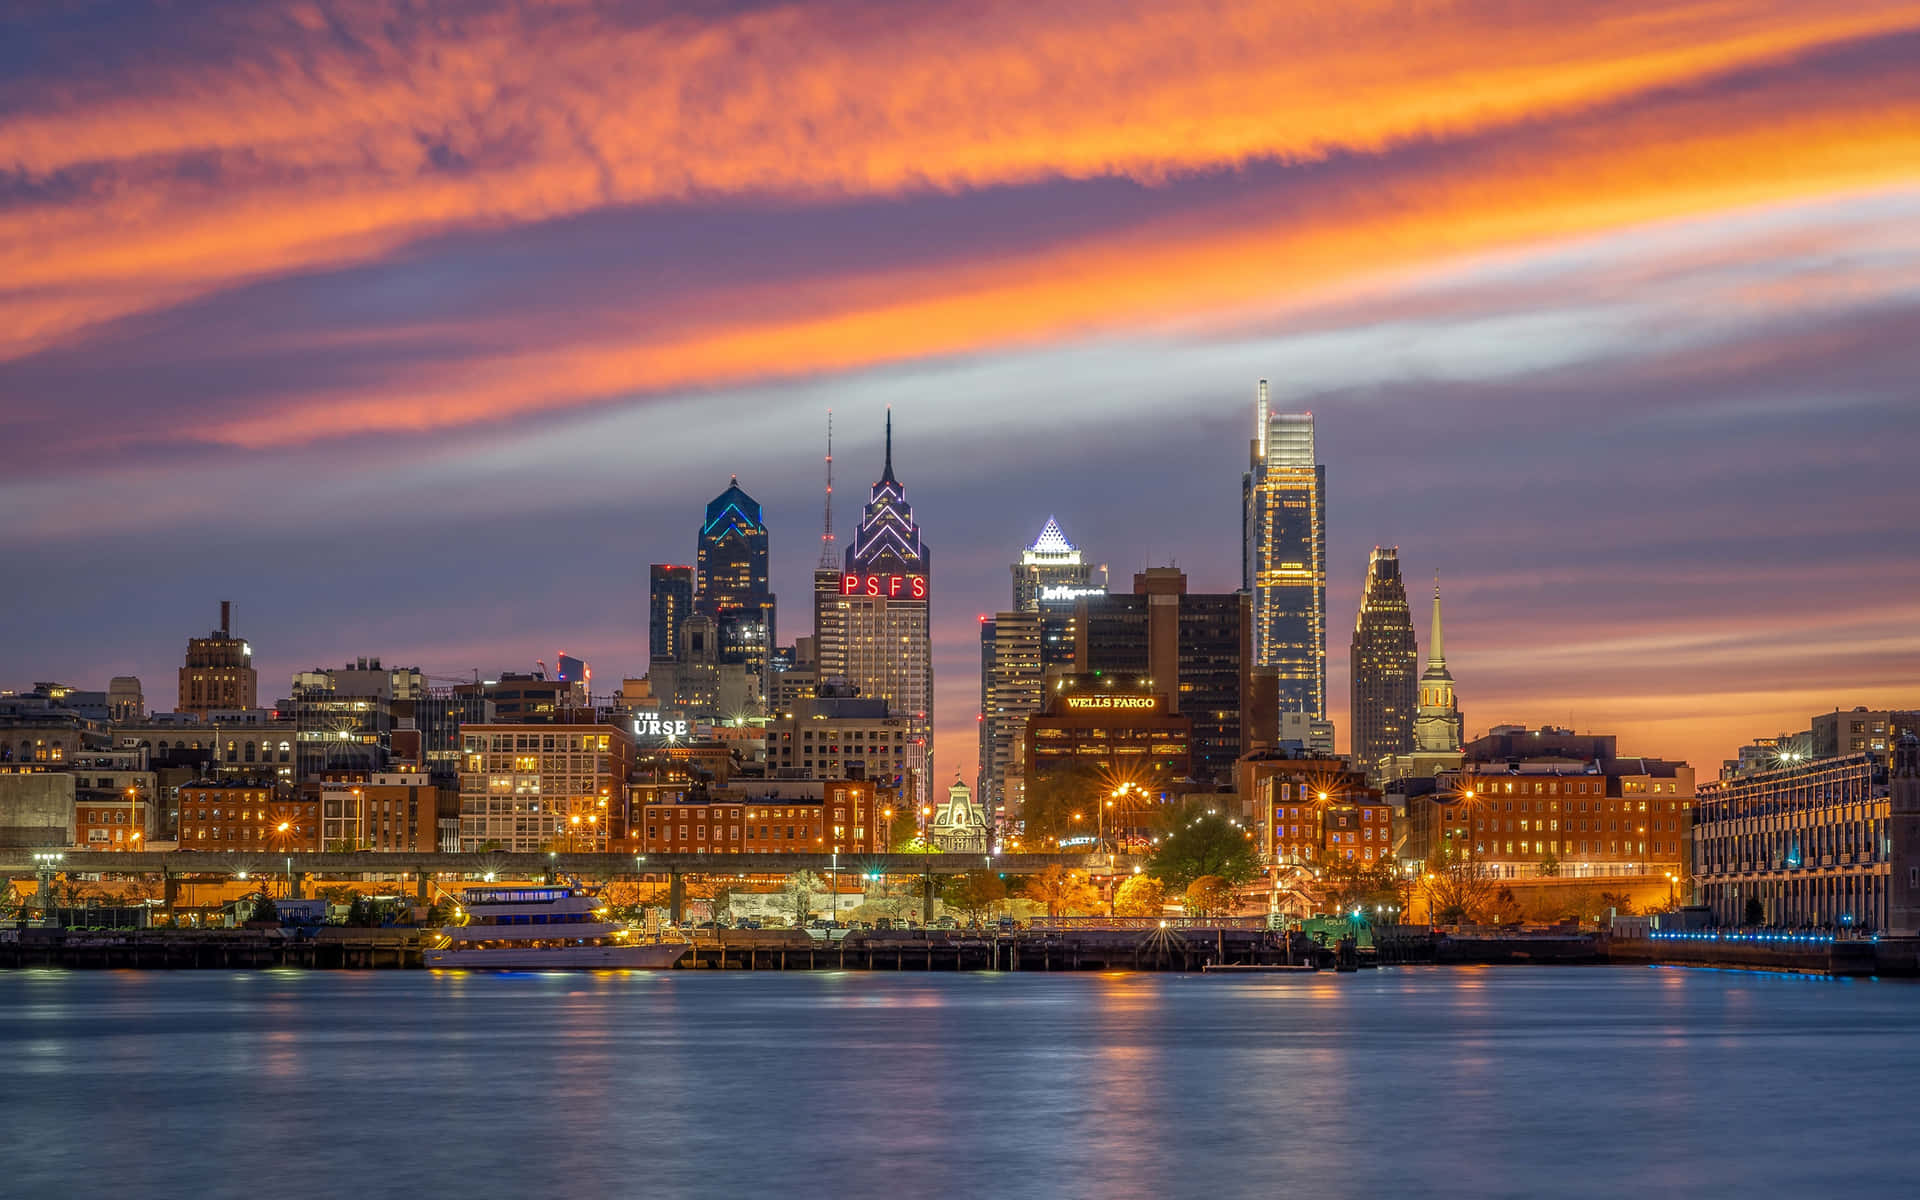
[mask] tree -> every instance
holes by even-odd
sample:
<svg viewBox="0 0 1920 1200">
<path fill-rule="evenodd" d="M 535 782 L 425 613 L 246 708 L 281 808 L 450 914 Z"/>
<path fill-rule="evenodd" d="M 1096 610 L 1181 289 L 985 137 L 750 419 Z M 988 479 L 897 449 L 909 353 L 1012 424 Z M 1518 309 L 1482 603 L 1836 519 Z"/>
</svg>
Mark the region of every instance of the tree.
<svg viewBox="0 0 1920 1200">
<path fill-rule="evenodd" d="M 1159 880 L 1150 875 L 1140 874 L 1129 877 L 1121 884 L 1116 893 L 1114 903 L 1115 916 L 1132 917 L 1159 917 L 1163 911 L 1166 899 L 1166 888 Z"/>
<path fill-rule="evenodd" d="M 1053 769 L 1028 781 L 1020 811 L 1025 847 L 1032 850 L 1045 850 L 1047 837 L 1061 838 L 1093 834 L 1096 812 L 1093 806 L 1103 794 L 1101 779 L 1093 767 L 1078 764 L 1062 768 Z M 1072 820 L 1075 812 L 1081 813 L 1081 821 Z"/>
<path fill-rule="evenodd" d="M 1494 897 L 1493 876 L 1483 864 L 1468 858 L 1451 856 L 1436 859 L 1428 863 L 1426 880 L 1430 909 L 1435 924 L 1470 924 L 1483 921 L 1491 909 Z"/>
<path fill-rule="evenodd" d="M 1206 875 L 1195 879 L 1185 890 L 1186 907 L 1189 914 L 1200 916 L 1220 916 L 1229 914 L 1234 906 L 1234 886 L 1219 875 Z"/>
<path fill-rule="evenodd" d="M 1184 888 L 1202 876 L 1215 875 L 1235 885 L 1247 882 L 1261 871 L 1260 856 L 1248 832 L 1217 810 L 1208 809 L 1203 802 L 1194 802 L 1180 808 L 1169 818 L 1169 829 L 1147 867 L 1147 872 L 1173 888 Z"/>
<path fill-rule="evenodd" d="M 958 910 L 966 915 L 970 923 L 978 923 L 982 916 L 990 914 L 995 906 L 1007 897 L 1007 889 L 1004 881 L 994 870 L 978 869 L 950 878 L 942 888 L 941 899 L 948 908 Z"/>
<path fill-rule="evenodd" d="M 1556 855 L 1549 854 L 1538 863 L 1538 874 L 1544 877 L 1557 877 L 1560 873 L 1560 863 Z"/>
<path fill-rule="evenodd" d="M 788 875 L 780 890 L 796 926 L 805 926 L 811 913 L 813 894 L 826 888 L 823 882 L 814 872 L 802 870 Z"/>
<path fill-rule="evenodd" d="M 1511 888 L 1503 886 L 1498 889 L 1495 896 L 1493 917 L 1496 924 L 1518 924 L 1524 919 L 1520 904 Z"/>
<path fill-rule="evenodd" d="M 344 923 L 349 926 L 363 928 L 377 924 L 376 915 L 372 906 L 364 896 L 355 893 L 349 906 Z"/>
<path fill-rule="evenodd" d="M 1759 926 L 1765 923 L 1764 905 L 1758 896 L 1748 896 L 1744 904 L 1742 924 L 1748 926 Z"/>
<path fill-rule="evenodd" d="M 1616 915 L 1626 916 L 1633 915 L 1634 907 L 1630 893 L 1602 892 L 1600 896 L 1601 907 L 1615 910 Z"/>
<path fill-rule="evenodd" d="M 1397 880 L 1391 865 L 1383 862 L 1375 865 L 1350 864 L 1342 860 L 1335 860 L 1322 871 L 1318 883 L 1319 899 L 1331 912 L 1350 913 L 1357 908 L 1366 912 L 1399 904 Z"/>
<path fill-rule="evenodd" d="M 1102 906 L 1098 890 L 1084 878 L 1057 864 L 1046 868 L 1039 874 L 1029 878 L 1023 892 L 1026 897 L 1044 905 L 1048 916 L 1081 915 L 1096 911 Z"/>
<path fill-rule="evenodd" d="M 254 898 L 247 920 L 251 922 L 266 923 L 278 923 L 279 917 L 276 907 L 269 896 L 262 894 Z"/>
</svg>

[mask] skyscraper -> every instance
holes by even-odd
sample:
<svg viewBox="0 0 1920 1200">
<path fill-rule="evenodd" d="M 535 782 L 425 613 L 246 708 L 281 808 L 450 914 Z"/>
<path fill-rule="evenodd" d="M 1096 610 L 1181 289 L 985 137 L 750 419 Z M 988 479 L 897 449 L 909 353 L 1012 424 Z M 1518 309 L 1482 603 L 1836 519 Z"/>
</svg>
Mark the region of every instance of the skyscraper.
<svg viewBox="0 0 1920 1200">
<path fill-rule="evenodd" d="M 694 610 L 713 619 L 718 631 L 721 662 L 745 664 L 759 678 L 763 689 L 772 647 L 777 643 L 776 601 L 768 586 L 768 533 L 759 503 L 742 490 L 735 476 L 726 490 L 709 503 L 697 544 L 698 577 Z"/>
<path fill-rule="evenodd" d="M 891 712 L 909 719 L 917 764 L 912 783 L 916 808 L 931 799 L 933 677 L 931 663 L 930 612 L 930 551 L 923 543 L 903 486 L 893 475 L 890 409 L 887 418 L 885 462 L 882 477 L 872 485 L 861 523 L 847 552 L 835 611 L 840 639 L 841 677 L 865 696 L 885 699 Z M 824 637 L 822 675 L 826 670 Z"/>
<path fill-rule="evenodd" d="M 1256 400 L 1256 431 L 1251 443 L 1250 466 L 1243 479 L 1243 588 L 1252 595 L 1254 662 L 1274 670 L 1278 679 L 1280 711 L 1303 711 L 1318 719 L 1326 716 L 1326 548 L 1325 469 L 1316 460 L 1312 413 L 1271 413 L 1267 381 L 1260 380 Z"/>
<path fill-rule="evenodd" d="M 1250 600 L 1244 593 L 1195 594 L 1187 592 L 1185 574 L 1175 568 L 1150 568 L 1134 576 L 1133 595 L 1098 595 L 1081 600 L 1074 667 L 1080 672 L 1138 677 L 1143 688 L 1167 694 L 1173 712 L 1191 718 L 1193 775 L 1209 783 L 1231 783 L 1239 756 L 1274 740 L 1278 726 L 1273 672 L 1252 663 Z"/>
<path fill-rule="evenodd" d="M 821 552 L 813 573 L 814 667 L 816 685 L 845 681 L 844 624 L 844 604 L 841 598 L 842 560 L 836 546 L 832 523 L 833 489 L 832 414 L 830 409 L 827 415 L 827 432 Z"/>
<path fill-rule="evenodd" d="M 672 661 L 677 652 L 680 625 L 692 612 L 695 585 L 692 565 L 651 564 L 650 570 L 649 613 L 649 638 L 650 660 L 656 662 Z"/>
<path fill-rule="evenodd" d="M 1055 516 L 1050 515 L 1033 542 L 1023 550 L 1019 560 L 1011 565 L 1013 602 L 1011 611 L 1024 612 L 1040 611 L 1043 602 L 1063 602 L 1068 607 L 1083 594 L 1097 594 L 1106 590 L 1106 570 L 1086 564 L 1081 550 L 1067 539 Z"/>
<path fill-rule="evenodd" d="M 1351 745 L 1355 764 L 1377 782 L 1389 758 L 1412 749 L 1418 652 L 1396 548 L 1373 548 L 1351 645 Z"/>
</svg>

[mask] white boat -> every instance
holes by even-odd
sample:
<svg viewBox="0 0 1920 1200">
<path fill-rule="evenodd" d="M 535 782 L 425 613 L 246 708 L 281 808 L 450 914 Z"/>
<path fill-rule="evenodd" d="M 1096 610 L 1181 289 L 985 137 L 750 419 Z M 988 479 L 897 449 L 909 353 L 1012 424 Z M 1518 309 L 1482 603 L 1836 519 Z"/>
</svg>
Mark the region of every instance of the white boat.
<svg viewBox="0 0 1920 1200">
<path fill-rule="evenodd" d="M 444 927 L 424 955 L 428 968 L 490 970 L 655 969 L 671 967 L 691 946 L 683 941 L 647 941 L 626 926 L 604 920 L 593 897 L 570 886 L 496 887 L 467 889 L 462 895 L 462 922 Z"/>
</svg>

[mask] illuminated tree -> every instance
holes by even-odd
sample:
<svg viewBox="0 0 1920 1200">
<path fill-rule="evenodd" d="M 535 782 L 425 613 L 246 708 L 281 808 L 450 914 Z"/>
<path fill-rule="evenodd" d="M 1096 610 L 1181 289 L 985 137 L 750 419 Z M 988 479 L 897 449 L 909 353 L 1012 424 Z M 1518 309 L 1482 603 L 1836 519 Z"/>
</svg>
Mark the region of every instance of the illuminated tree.
<svg viewBox="0 0 1920 1200">
<path fill-rule="evenodd" d="M 1336 859 L 1323 870 L 1318 882 L 1319 901 L 1331 912 L 1349 913 L 1357 908 L 1365 911 L 1399 904 L 1398 880 L 1390 863 L 1383 862 L 1373 865 L 1357 865 Z"/>
<path fill-rule="evenodd" d="M 1114 903 L 1114 915 L 1126 917 L 1158 917 L 1163 912 L 1166 900 L 1166 888 L 1161 881 L 1151 875 L 1142 874 L 1129 877 L 1121 884 L 1116 893 Z"/>
<path fill-rule="evenodd" d="M 1057 864 L 1046 868 L 1039 874 L 1029 878 L 1023 892 L 1026 897 L 1044 905 L 1049 917 L 1068 915 L 1083 915 L 1095 912 L 1103 906 L 1098 890 L 1083 877 Z"/>
<path fill-rule="evenodd" d="M 1216 875 L 1235 885 L 1249 881 L 1261 871 L 1261 858 L 1248 832 L 1218 810 L 1211 810 L 1202 802 L 1192 802 L 1171 814 L 1159 847 L 1148 863 L 1147 872 L 1173 888 L 1183 888 L 1203 876 Z"/>
<path fill-rule="evenodd" d="M 1023 841 L 1028 849 L 1044 849 L 1047 837 L 1060 838 L 1093 833 L 1094 806 L 1106 793 L 1103 776 L 1092 767 L 1076 764 L 1050 771 L 1028 781 L 1020 812 L 1023 829 Z M 1082 820 L 1075 822 L 1072 815 L 1077 812 L 1082 814 Z"/>
<path fill-rule="evenodd" d="M 946 906 L 966 914 L 970 923 L 977 923 L 983 915 L 988 915 L 1007 895 L 1007 888 L 1004 880 L 994 870 L 978 869 L 950 878 L 942 888 L 941 899 Z"/>
<path fill-rule="evenodd" d="M 1491 872 L 1480 862 L 1463 857 L 1445 856 L 1429 862 L 1425 877 L 1430 907 L 1436 924 L 1472 924 L 1484 920 L 1492 909 L 1495 889 Z"/>
<path fill-rule="evenodd" d="M 1184 893 L 1186 909 L 1190 915 L 1205 916 L 1216 916 L 1229 914 L 1234 906 L 1234 887 L 1230 882 L 1218 875 L 1206 875 L 1197 878 L 1190 883 Z"/>
</svg>

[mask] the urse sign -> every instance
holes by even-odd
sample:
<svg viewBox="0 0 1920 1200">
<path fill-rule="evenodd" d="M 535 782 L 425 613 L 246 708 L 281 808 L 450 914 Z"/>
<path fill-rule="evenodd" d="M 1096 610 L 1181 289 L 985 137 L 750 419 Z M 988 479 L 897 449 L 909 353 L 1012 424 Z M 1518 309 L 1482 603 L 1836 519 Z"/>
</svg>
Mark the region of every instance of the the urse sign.
<svg viewBox="0 0 1920 1200">
<path fill-rule="evenodd" d="M 662 719 L 658 713 L 646 713 L 634 715 L 633 725 L 635 736 L 667 739 L 686 738 L 689 733 L 689 724 L 686 720 Z"/>
<path fill-rule="evenodd" d="M 1149 695 L 1082 695 L 1064 697 L 1065 706 L 1069 709 L 1125 710 L 1158 710 L 1160 697 Z"/>
<path fill-rule="evenodd" d="M 928 595 L 927 577 L 923 575 L 875 574 L 861 574 L 849 573 L 842 576 L 840 594 L 844 596 L 862 596 L 925 600 Z"/>
</svg>

